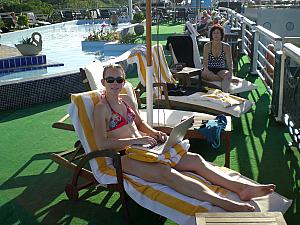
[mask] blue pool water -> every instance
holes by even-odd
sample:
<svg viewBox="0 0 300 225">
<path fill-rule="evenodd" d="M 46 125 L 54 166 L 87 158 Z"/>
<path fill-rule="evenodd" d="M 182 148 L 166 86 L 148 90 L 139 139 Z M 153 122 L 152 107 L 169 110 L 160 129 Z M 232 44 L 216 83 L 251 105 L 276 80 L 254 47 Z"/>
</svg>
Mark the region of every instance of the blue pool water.
<svg viewBox="0 0 300 225">
<path fill-rule="evenodd" d="M 81 42 L 92 31 L 101 29 L 101 24 L 86 24 L 78 23 L 83 25 L 77 25 L 77 20 L 64 23 L 35 28 L 4 34 L 1 35 L 0 42 L 2 44 L 14 47 L 14 45 L 19 43 L 23 38 L 30 37 L 32 33 L 36 31 L 41 33 L 42 36 L 43 46 L 42 54 L 46 55 L 47 60 L 62 63 L 64 63 L 64 66 L 56 67 L 49 67 L 45 69 L 17 72 L 6 74 L 0 77 L 0 82 L 6 81 L 17 80 L 25 78 L 55 74 L 70 71 L 79 70 L 80 67 L 83 67 L 93 61 L 94 59 L 104 55 L 106 59 L 115 56 L 121 55 L 124 51 L 116 51 L 100 52 L 92 52 L 82 51 Z M 128 26 L 130 23 L 125 23 L 120 26 Z"/>
</svg>

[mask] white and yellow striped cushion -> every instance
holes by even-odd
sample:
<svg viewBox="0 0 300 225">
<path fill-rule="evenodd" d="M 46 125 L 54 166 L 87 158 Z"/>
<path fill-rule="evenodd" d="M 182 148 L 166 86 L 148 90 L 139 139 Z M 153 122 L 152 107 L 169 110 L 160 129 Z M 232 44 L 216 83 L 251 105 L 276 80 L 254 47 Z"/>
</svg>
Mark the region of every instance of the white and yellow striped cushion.
<svg viewBox="0 0 300 225">
<path fill-rule="evenodd" d="M 138 52 L 134 52 L 127 60 L 128 65 L 129 64 L 134 64 L 134 62 L 137 66 L 137 71 L 140 82 L 145 88 L 146 86 L 146 69 L 147 63 L 145 53 L 140 51 L 136 51 Z M 161 91 L 156 87 L 154 90 L 153 94 L 154 98 L 157 98 L 159 95 Z M 159 83 L 159 81 L 156 76 L 154 71 L 153 76 L 153 82 L 155 83 Z"/>
<path fill-rule="evenodd" d="M 153 60 L 155 79 L 156 82 L 167 83 L 175 84 L 176 82 L 169 68 L 163 48 L 161 44 L 156 45 L 152 46 L 152 50 Z"/>
<path fill-rule="evenodd" d="M 147 64 L 146 62 L 146 58 L 143 52 L 139 51 L 135 52 L 134 52 L 128 57 L 127 62 L 129 64 L 134 64 L 134 62 L 137 66 L 137 71 L 139 79 L 141 83 L 145 88 L 146 84 L 146 68 Z"/>
<path fill-rule="evenodd" d="M 134 104 L 136 109 L 138 109 L 138 107 L 137 98 L 133 87 L 131 83 L 126 81 L 124 86 L 121 91 L 121 94 L 127 94 L 130 98 Z"/>
<path fill-rule="evenodd" d="M 169 69 L 162 45 L 154 45 L 152 48 L 153 71 L 153 82 L 156 83 L 176 83 L 176 82 Z M 145 48 L 143 52 L 141 48 L 137 51 L 132 53 L 127 60 L 127 63 L 130 64 L 136 63 L 138 76 L 142 85 L 145 87 L 146 85 L 146 67 L 147 65 Z M 160 96 L 162 93 L 162 89 L 156 88 L 154 90 L 154 97 Z"/>
<path fill-rule="evenodd" d="M 103 84 L 102 86 L 101 80 L 103 76 L 103 70 L 104 70 L 102 62 L 98 60 L 95 60 L 84 68 L 86 76 L 88 80 L 91 90 L 97 90 L 104 89 Z"/>
<path fill-rule="evenodd" d="M 186 225 L 195 225 L 195 213 L 204 212 L 221 212 L 225 210 L 214 206 L 207 202 L 203 202 L 181 194 L 172 189 L 167 186 L 155 183 L 149 182 L 134 176 L 128 174 L 124 174 L 124 186 L 125 190 L 129 196 L 142 206 L 154 212 L 170 219 L 179 224 Z M 71 117 L 73 125 L 86 153 L 97 150 L 96 142 L 93 132 L 94 128 L 93 113 L 94 107 L 100 100 L 101 91 L 97 90 L 78 94 L 71 95 L 72 102 L 69 107 L 68 112 Z M 112 165 L 112 160 L 108 158 L 98 158 L 90 160 L 90 165 L 94 176 L 97 181 L 102 184 L 109 184 L 117 182 L 115 170 Z M 179 161 L 183 150 L 186 151 L 189 146 L 188 141 L 184 141 L 181 145 L 174 148 L 174 155 L 164 156 L 165 158 L 157 158 L 153 161 L 163 161 L 173 166 Z M 226 196 L 234 200 L 239 200 L 236 194 L 231 193 L 217 186 L 212 185 L 197 175 L 189 173 L 188 175 L 202 182 L 219 195 Z M 268 204 L 274 202 L 275 206 L 282 203 L 284 199 L 276 197 L 277 202 L 269 198 L 255 202 L 254 204 L 270 209 L 273 204 Z M 136 160 L 141 160 L 145 161 L 145 158 L 141 159 L 144 153 L 138 153 L 133 150 L 128 150 L 127 154 L 136 154 L 139 156 L 134 156 Z M 227 174 L 238 179 L 243 179 L 239 174 L 229 169 Z M 281 210 L 275 207 L 276 210 L 283 211 L 281 206 Z"/>
</svg>

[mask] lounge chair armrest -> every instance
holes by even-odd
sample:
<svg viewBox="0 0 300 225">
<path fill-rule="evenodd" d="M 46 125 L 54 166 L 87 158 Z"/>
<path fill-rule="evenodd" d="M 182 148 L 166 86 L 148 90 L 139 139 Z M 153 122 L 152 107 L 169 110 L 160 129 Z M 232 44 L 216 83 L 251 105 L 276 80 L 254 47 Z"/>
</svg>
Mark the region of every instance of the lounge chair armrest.
<svg viewBox="0 0 300 225">
<path fill-rule="evenodd" d="M 141 96 L 146 90 L 146 88 L 140 83 L 139 83 L 134 90 L 136 97 L 138 105 L 139 110 L 141 107 L 142 102 L 141 97 Z"/>
<path fill-rule="evenodd" d="M 120 184 L 123 184 L 123 178 L 121 162 L 121 153 L 114 150 L 96 150 L 98 151 L 93 151 L 87 154 L 81 159 L 74 172 L 73 178 L 72 180 L 72 184 L 76 186 L 77 184 L 79 175 L 86 164 L 87 162 L 88 164 L 89 160 L 100 157 L 109 157 L 113 159 L 113 164 L 116 170 L 117 175 L 117 179 Z"/>
<path fill-rule="evenodd" d="M 179 83 L 183 85 L 184 86 L 191 86 L 191 79 L 189 78 L 193 77 L 189 74 L 184 74 L 176 73 L 172 75 L 174 76 L 174 78 L 179 81 Z"/>
<path fill-rule="evenodd" d="M 168 91 L 167 84 L 165 83 L 153 83 L 153 87 L 161 87 L 163 90 L 165 98 L 168 99 Z"/>
<path fill-rule="evenodd" d="M 153 83 L 153 87 L 158 87 L 162 88 L 164 95 L 164 99 L 159 99 L 162 100 L 164 105 L 168 108 L 171 108 L 168 95 L 168 89 L 166 83 Z M 137 98 L 139 107 L 140 109 L 141 101 L 141 95 L 146 92 L 146 89 L 140 82 L 135 89 L 135 91 Z"/>
<path fill-rule="evenodd" d="M 190 71 L 174 73 L 173 75 L 175 79 L 176 79 L 183 85 L 188 87 L 191 86 L 191 78 L 197 76 L 199 76 L 199 82 L 201 82 L 201 77 L 202 69 L 197 69 L 192 68 L 192 70 L 189 69 Z"/>
<path fill-rule="evenodd" d="M 61 118 L 61 119 L 56 122 L 53 123 L 52 126 L 54 128 L 66 130 L 71 131 L 75 131 L 74 126 L 72 124 L 64 122 L 71 116 L 68 114 L 66 114 L 66 115 Z"/>
<path fill-rule="evenodd" d="M 153 83 L 153 87 L 161 87 L 163 89 L 163 93 L 164 99 L 159 99 L 159 98 L 157 99 L 163 101 L 163 103 L 167 108 L 171 108 L 170 102 L 168 94 L 168 90 L 167 85 L 166 83 Z"/>
</svg>

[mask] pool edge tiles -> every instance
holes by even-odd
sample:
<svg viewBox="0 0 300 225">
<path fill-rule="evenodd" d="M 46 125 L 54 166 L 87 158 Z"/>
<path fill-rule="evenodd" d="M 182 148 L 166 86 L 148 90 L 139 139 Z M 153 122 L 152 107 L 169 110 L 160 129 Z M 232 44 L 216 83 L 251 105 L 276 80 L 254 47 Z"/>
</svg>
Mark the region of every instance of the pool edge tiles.
<svg viewBox="0 0 300 225">
<path fill-rule="evenodd" d="M 54 102 L 60 100 L 69 99 L 72 93 L 77 93 L 84 92 L 85 88 L 79 75 L 79 71 L 73 71 L 73 72 L 51 75 L 37 78 L 33 79 L 29 79 L 12 82 L 5 82 L 2 84 L 0 84 L 0 111 L 9 110 L 19 109 L 32 106 L 32 105 L 46 103 Z"/>
<path fill-rule="evenodd" d="M 3 82 L 7 82 L 1 80 L 1 77 L 8 75 L 9 75 L 9 73 L 23 72 L 26 71 L 34 70 L 47 69 L 49 67 L 53 67 L 64 66 L 64 64 L 62 63 L 51 61 L 46 62 L 48 63 L 38 65 L 34 65 L 21 67 L 15 67 L 7 69 L 0 69 L 0 85 Z M 33 75 L 32 79 L 37 78 L 39 78 L 34 76 Z M 21 79 L 25 79 L 27 78 L 23 78 Z M 10 81 L 9 79 L 6 81 Z"/>
<path fill-rule="evenodd" d="M 6 69 L 21 67 L 28 66 L 45 64 L 47 60 L 46 59 L 46 55 L 38 55 L 34 56 L 20 56 L 5 58 L 0 59 L 0 71 Z"/>
</svg>

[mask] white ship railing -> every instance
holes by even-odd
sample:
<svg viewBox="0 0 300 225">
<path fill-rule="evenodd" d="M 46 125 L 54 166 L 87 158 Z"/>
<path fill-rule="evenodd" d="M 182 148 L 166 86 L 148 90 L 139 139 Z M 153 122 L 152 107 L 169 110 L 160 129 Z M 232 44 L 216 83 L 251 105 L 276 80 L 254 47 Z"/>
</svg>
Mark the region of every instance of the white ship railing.
<svg viewBox="0 0 300 225">
<path fill-rule="evenodd" d="M 241 36 L 242 40 L 241 47 L 242 52 L 252 58 L 253 52 L 253 40 L 254 36 L 253 32 L 255 28 L 256 24 L 255 22 L 247 18 L 231 9 L 223 7 L 219 7 L 218 11 L 222 12 L 226 12 L 227 14 L 227 18 L 231 23 L 232 27 L 240 28 L 241 30 Z"/>
<path fill-rule="evenodd" d="M 277 122 L 278 121 L 284 121 L 292 138 L 291 146 L 297 146 L 300 150 L 300 48 L 289 42 L 300 43 L 300 37 L 291 37 L 283 38 L 263 27 L 258 25 L 254 22 L 230 9 L 224 8 L 219 9 L 227 12 L 227 18 L 231 23 L 232 26 L 241 28 L 242 32 L 242 49 L 244 54 L 248 55 L 251 61 L 251 73 L 259 76 L 264 84 L 268 92 L 272 97 L 271 110 Z M 267 48 L 273 45 L 273 49 Z"/>
<path fill-rule="evenodd" d="M 254 43 L 253 56 L 252 67 L 251 74 L 258 74 L 261 79 L 266 87 L 267 91 L 272 95 L 272 91 L 274 72 L 274 68 L 275 64 L 272 65 L 270 62 L 275 61 L 275 56 L 274 52 L 270 51 L 268 47 L 271 43 L 274 47 L 274 51 L 278 51 L 282 50 L 282 38 L 276 34 L 259 25 L 255 27 Z M 269 55 L 271 59 L 268 60 L 265 56 Z M 267 67 L 271 68 L 271 72 L 267 71 Z"/>
<path fill-rule="evenodd" d="M 252 58 L 253 54 L 253 46 L 254 40 L 253 42 L 254 36 L 254 32 L 256 24 L 256 23 L 252 21 L 245 17 L 243 17 L 242 26 L 242 52 Z"/>
<path fill-rule="evenodd" d="M 229 23 L 233 26 L 232 27 L 242 28 L 242 23 L 244 16 L 234 11 L 234 10 L 223 7 L 219 7 L 218 10 L 220 12 L 226 12 L 227 14 L 227 19 L 231 22 Z"/>
</svg>

